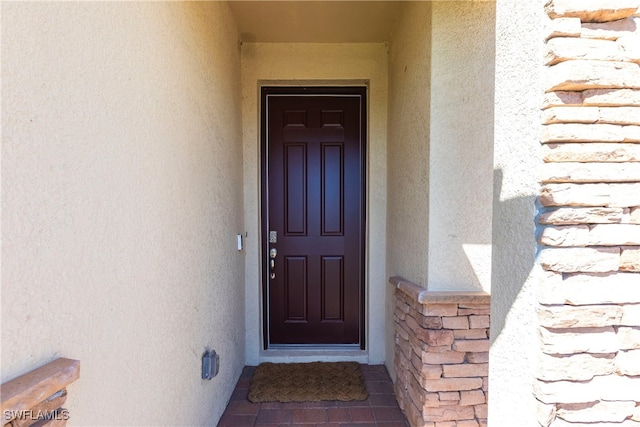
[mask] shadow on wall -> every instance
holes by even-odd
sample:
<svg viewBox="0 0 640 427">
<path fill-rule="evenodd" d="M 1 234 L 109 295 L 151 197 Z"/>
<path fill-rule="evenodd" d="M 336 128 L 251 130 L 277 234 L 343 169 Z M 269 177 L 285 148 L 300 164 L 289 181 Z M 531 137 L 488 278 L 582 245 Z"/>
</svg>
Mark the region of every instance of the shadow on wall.
<svg viewBox="0 0 640 427">
<path fill-rule="evenodd" d="M 534 266 L 537 246 L 535 237 L 536 227 L 535 221 L 536 213 L 536 195 L 517 197 L 504 200 L 500 200 L 503 182 L 503 171 L 495 168 L 494 173 L 493 212 L 492 230 L 493 235 L 491 281 L 492 306 L 491 329 L 491 340 L 493 344 L 505 327 L 509 312 L 514 305 L 530 277 Z"/>
</svg>

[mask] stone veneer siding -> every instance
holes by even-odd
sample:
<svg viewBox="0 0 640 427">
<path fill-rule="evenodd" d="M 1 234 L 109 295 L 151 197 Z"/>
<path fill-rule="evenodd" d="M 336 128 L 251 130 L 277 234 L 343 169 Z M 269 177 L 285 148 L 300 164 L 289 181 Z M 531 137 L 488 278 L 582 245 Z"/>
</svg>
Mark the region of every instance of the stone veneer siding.
<svg viewBox="0 0 640 427">
<path fill-rule="evenodd" d="M 490 296 L 483 292 L 430 292 L 415 284 L 393 276 L 389 281 L 396 287 L 394 316 L 395 330 L 395 356 L 394 369 L 396 376 L 395 391 L 398 402 L 412 427 L 478 427 L 487 425 L 488 362 L 490 309 Z"/>
<path fill-rule="evenodd" d="M 545 60 L 547 65 L 542 120 L 543 169 L 539 201 L 542 207 L 538 216 L 540 252 L 539 261 L 543 269 L 538 308 L 541 349 L 535 392 L 539 405 L 538 424 L 545 427 L 612 426 L 640 426 L 640 27 L 639 0 L 551 0 L 544 6 L 550 21 L 546 43 Z"/>
</svg>

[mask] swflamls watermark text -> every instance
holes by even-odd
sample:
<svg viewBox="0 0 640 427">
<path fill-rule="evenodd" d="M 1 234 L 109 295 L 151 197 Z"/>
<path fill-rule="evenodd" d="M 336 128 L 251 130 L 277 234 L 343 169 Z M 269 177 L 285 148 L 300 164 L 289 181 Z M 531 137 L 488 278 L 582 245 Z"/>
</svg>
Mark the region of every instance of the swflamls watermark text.
<svg viewBox="0 0 640 427">
<path fill-rule="evenodd" d="M 42 420 L 69 420 L 70 416 L 68 410 L 64 408 L 59 408 L 61 409 L 48 411 L 44 410 L 5 410 L 3 415 L 6 422 L 14 419 L 23 420 L 35 420 L 33 421 Z"/>
</svg>

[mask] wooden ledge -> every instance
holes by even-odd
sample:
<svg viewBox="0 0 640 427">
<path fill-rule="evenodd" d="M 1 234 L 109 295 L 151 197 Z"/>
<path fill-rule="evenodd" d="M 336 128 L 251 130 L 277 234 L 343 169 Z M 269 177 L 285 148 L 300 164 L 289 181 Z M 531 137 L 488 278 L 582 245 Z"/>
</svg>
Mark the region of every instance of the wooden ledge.
<svg viewBox="0 0 640 427">
<path fill-rule="evenodd" d="M 424 305 L 461 303 L 468 304 L 490 304 L 491 297 L 488 293 L 481 291 L 430 291 L 417 284 L 409 281 L 399 276 L 394 276 L 389 278 L 389 283 L 417 302 Z"/>
<path fill-rule="evenodd" d="M 15 411 L 11 413 L 19 411 L 26 411 L 37 405 L 79 378 L 80 362 L 77 360 L 63 358 L 59 358 L 43 366 L 3 384 L 0 391 L 1 407 L 3 415 L 7 411 Z"/>
</svg>

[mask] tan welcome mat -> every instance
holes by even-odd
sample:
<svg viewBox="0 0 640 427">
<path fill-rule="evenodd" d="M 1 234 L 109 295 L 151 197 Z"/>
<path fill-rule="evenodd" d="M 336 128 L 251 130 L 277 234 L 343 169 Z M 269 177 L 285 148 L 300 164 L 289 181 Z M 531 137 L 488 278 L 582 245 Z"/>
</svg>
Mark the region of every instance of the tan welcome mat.
<svg viewBox="0 0 640 427">
<path fill-rule="evenodd" d="M 283 402 L 297 402 L 331 400 L 347 401 L 356 400 L 365 400 L 368 396 L 363 376 L 359 364 L 355 362 L 314 362 L 310 363 L 275 364 L 271 363 L 262 363 L 256 368 L 251 381 L 248 396 L 249 401 L 256 403 L 276 401 Z"/>
</svg>

